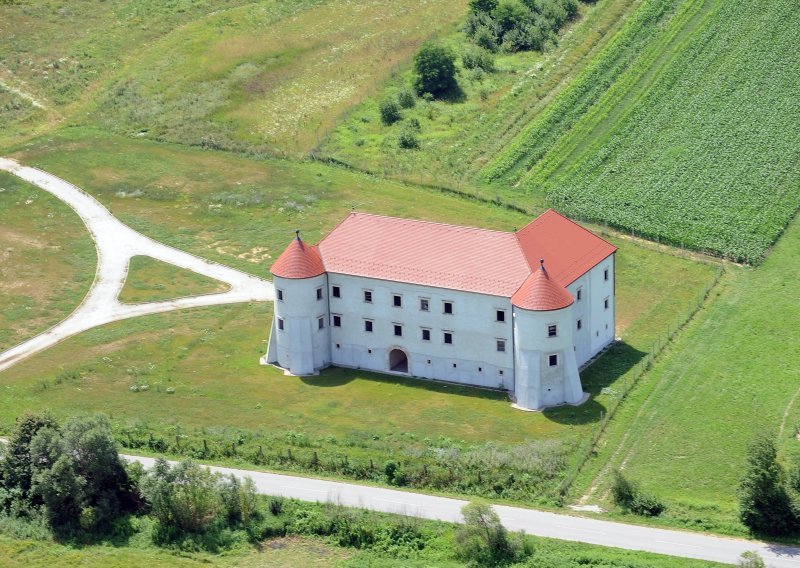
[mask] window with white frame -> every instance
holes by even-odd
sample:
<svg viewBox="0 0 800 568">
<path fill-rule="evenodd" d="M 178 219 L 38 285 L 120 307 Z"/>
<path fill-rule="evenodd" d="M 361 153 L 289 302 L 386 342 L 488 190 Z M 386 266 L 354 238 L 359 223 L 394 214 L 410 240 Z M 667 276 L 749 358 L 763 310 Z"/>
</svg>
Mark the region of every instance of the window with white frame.
<svg viewBox="0 0 800 568">
<path fill-rule="evenodd" d="M 284 319 L 279 317 L 277 319 L 277 326 L 278 330 L 283 331 L 285 328 Z"/>
<path fill-rule="evenodd" d="M 316 289 L 316 299 L 318 300 L 322 300 L 323 298 L 323 290 L 321 287 Z"/>
<path fill-rule="evenodd" d="M 341 296 L 341 290 L 340 286 L 336 285 L 332 285 L 332 297 L 336 298 L 340 298 Z"/>
<path fill-rule="evenodd" d="M 453 344 L 453 335 L 454 335 L 452 331 L 444 331 L 443 334 L 443 340 L 444 344 Z"/>
<path fill-rule="evenodd" d="M 373 321 L 371 320 L 364 320 L 364 331 L 367 332 L 373 332 Z"/>
<path fill-rule="evenodd" d="M 604 309 L 608 309 L 610 304 L 610 300 L 607 296 L 604 300 Z"/>
<path fill-rule="evenodd" d="M 444 301 L 443 304 L 443 313 L 446 314 L 453 314 L 453 302 L 449 301 Z"/>
<path fill-rule="evenodd" d="M 582 288 L 578 288 L 576 291 L 576 301 L 581 301 L 582 299 Z"/>
<path fill-rule="evenodd" d="M 421 335 L 422 341 L 430 341 L 431 339 L 431 330 L 428 328 L 422 328 L 421 331 Z"/>
<path fill-rule="evenodd" d="M 398 294 L 393 294 L 393 306 L 396 307 L 402 307 L 402 296 Z"/>
<path fill-rule="evenodd" d="M 500 309 L 496 309 L 496 322 L 505 322 L 506 320 L 506 314 L 505 310 Z"/>
<path fill-rule="evenodd" d="M 425 312 L 429 311 L 429 299 L 425 298 L 420 298 L 420 310 Z"/>
<path fill-rule="evenodd" d="M 342 319 L 341 320 L 341 315 L 337 314 L 333 314 L 332 317 L 332 323 L 334 327 L 341 327 L 341 323 Z"/>
<path fill-rule="evenodd" d="M 548 337 L 557 337 L 558 333 L 557 332 L 557 325 L 555 324 L 549 324 L 547 327 L 547 333 Z"/>
<path fill-rule="evenodd" d="M 554 367 L 558 365 L 558 354 L 551 354 L 549 355 L 548 356 L 548 362 L 550 367 Z"/>
<path fill-rule="evenodd" d="M 394 335 L 397 336 L 402 336 L 403 334 L 403 329 L 401 324 L 393 324 L 394 331 Z"/>
<path fill-rule="evenodd" d="M 366 303 L 372 303 L 373 299 L 373 292 L 370 290 L 364 290 L 363 293 L 363 301 Z"/>
<path fill-rule="evenodd" d="M 325 318 L 323 317 L 318 317 L 318 329 L 321 330 L 325 328 Z"/>
<path fill-rule="evenodd" d="M 504 339 L 496 339 L 496 350 L 499 352 L 505 352 L 506 350 L 506 340 Z"/>
<path fill-rule="evenodd" d="M 277 300 L 279 301 L 283 301 L 284 298 L 283 291 L 282 289 L 278 289 L 276 290 L 277 294 Z"/>
</svg>

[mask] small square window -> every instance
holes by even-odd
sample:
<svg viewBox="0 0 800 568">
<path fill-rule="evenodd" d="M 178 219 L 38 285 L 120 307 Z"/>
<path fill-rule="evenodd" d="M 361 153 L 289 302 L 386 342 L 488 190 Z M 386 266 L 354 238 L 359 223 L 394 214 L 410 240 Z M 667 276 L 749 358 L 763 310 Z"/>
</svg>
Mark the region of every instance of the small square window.
<svg viewBox="0 0 800 568">
<path fill-rule="evenodd" d="M 581 330 L 582 328 L 582 320 L 580 319 L 578 319 L 576 323 L 577 330 Z"/>
<path fill-rule="evenodd" d="M 499 376 L 503 376 L 504 372 L 502 369 L 497 371 Z"/>
<path fill-rule="evenodd" d="M 364 331 L 367 332 L 372 332 L 373 330 L 373 321 L 369 320 L 365 320 L 364 323 Z"/>
<path fill-rule="evenodd" d="M 396 324 L 394 324 L 394 335 L 397 336 L 402 336 L 402 325 Z"/>
<path fill-rule="evenodd" d="M 453 368 L 457 368 L 457 364 L 455 363 L 452 364 Z"/>
<path fill-rule="evenodd" d="M 402 307 L 402 296 L 398 295 L 394 294 L 396 295 L 393 295 L 393 306 L 396 307 Z"/>
<path fill-rule="evenodd" d="M 482 367 L 478 367 L 478 371 L 479 373 L 482 372 Z"/>
<path fill-rule="evenodd" d="M 431 360 L 429 358 L 427 361 L 427 364 L 431 364 Z"/>
<path fill-rule="evenodd" d="M 558 365 L 558 355 L 556 354 L 552 354 L 548 356 L 549 366 L 553 367 Z"/>
<path fill-rule="evenodd" d="M 506 341 L 501 339 L 497 339 L 499 340 L 496 340 L 496 350 L 499 352 L 505 352 L 506 350 Z"/>
<path fill-rule="evenodd" d="M 444 332 L 443 335 L 443 339 L 445 344 L 452 344 L 453 342 L 453 333 L 451 332 Z"/>
<path fill-rule="evenodd" d="M 557 325 L 555 324 L 551 324 L 547 326 L 547 331 L 548 337 L 556 337 L 557 335 Z"/>
<path fill-rule="evenodd" d="M 453 314 L 453 303 L 451 302 L 445 301 L 443 304 L 443 312 L 446 314 Z"/>
<path fill-rule="evenodd" d="M 341 297 L 341 293 L 340 286 L 332 286 L 332 296 L 335 298 L 339 298 Z"/>
<path fill-rule="evenodd" d="M 277 297 L 278 301 L 283 301 L 284 297 L 283 294 L 283 290 L 279 289 L 277 289 Z"/>
<path fill-rule="evenodd" d="M 277 324 L 278 330 L 284 331 L 282 330 L 286 329 L 284 327 L 284 320 L 281 318 L 277 318 Z"/>
<path fill-rule="evenodd" d="M 334 314 L 332 319 L 333 321 L 333 326 L 336 327 L 341 327 L 341 317 L 342 316 Z"/>
<path fill-rule="evenodd" d="M 604 309 L 608 309 L 609 307 L 609 298 L 605 298 L 604 301 Z"/>
<path fill-rule="evenodd" d="M 318 317 L 318 329 L 320 330 L 324 329 L 325 325 L 325 319 L 324 317 L 320 317 L 319 319 Z"/>
<path fill-rule="evenodd" d="M 496 321 L 499 322 L 505 322 L 505 310 L 496 310 Z"/>
<path fill-rule="evenodd" d="M 323 292 L 322 288 L 317 288 L 316 291 L 316 299 L 318 300 L 322 300 L 323 298 Z"/>
<path fill-rule="evenodd" d="M 581 301 L 582 297 L 582 288 L 578 288 L 576 292 L 576 299 L 577 301 Z"/>
<path fill-rule="evenodd" d="M 363 293 L 364 301 L 364 302 L 368 303 L 372 303 L 372 291 L 365 290 Z"/>
<path fill-rule="evenodd" d="M 420 301 L 420 310 L 423 311 L 429 311 L 429 300 L 427 299 L 421 298 Z"/>
<path fill-rule="evenodd" d="M 338 349 L 340 349 L 340 345 L 338 342 L 336 345 L 337 350 Z"/>
<path fill-rule="evenodd" d="M 605 269 L 604 270 L 604 280 L 607 281 L 609 280 L 609 269 L 607 268 Z"/>
<path fill-rule="evenodd" d="M 432 330 L 423 328 L 422 331 L 422 340 L 425 341 L 430 341 L 431 337 L 431 331 Z"/>
</svg>

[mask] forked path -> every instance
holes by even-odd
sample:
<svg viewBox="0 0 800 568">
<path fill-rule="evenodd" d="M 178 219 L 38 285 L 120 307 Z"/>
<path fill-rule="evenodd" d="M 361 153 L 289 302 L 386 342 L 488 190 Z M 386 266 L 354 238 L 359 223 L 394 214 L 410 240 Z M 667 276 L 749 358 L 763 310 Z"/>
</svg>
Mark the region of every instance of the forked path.
<svg viewBox="0 0 800 568">
<path fill-rule="evenodd" d="M 90 232 L 97 249 L 97 268 L 94 282 L 83 301 L 73 313 L 54 327 L 12 348 L 0 353 L 0 371 L 73 335 L 104 324 L 132 317 L 165 312 L 178 309 L 253 301 L 273 300 L 273 287 L 270 282 L 231 268 L 205 260 L 150 239 L 122 223 L 94 198 L 79 188 L 53 175 L 35 168 L 23 166 L 13 160 L 0 158 L 0 169 L 8 172 L 47 191 L 71 207 L 81 218 Z M 226 283 L 231 287 L 227 292 L 182 298 L 176 300 L 129 305 L 117 300 L 127 275 L 130 258 L 136 255 L 145 255 Z"/>
</svg>

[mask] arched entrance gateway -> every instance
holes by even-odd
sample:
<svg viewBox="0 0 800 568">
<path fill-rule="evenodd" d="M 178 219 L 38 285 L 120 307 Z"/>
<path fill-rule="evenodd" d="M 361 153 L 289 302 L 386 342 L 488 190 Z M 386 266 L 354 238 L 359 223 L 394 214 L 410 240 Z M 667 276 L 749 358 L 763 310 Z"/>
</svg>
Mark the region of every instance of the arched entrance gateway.
<svg viewBox="0 0 800 568">
<path fill-rule="evenodd" d="M 391 349 L 389 356 L 389 369 L 394 372 L 407 373 L 409 368 L 407 355 L 402 349 Z"/>
</svg>

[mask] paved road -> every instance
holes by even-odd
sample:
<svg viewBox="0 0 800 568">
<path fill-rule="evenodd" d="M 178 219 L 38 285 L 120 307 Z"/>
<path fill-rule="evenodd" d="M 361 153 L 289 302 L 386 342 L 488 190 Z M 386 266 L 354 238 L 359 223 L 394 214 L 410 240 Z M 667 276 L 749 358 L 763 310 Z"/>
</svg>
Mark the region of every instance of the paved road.
<svg viewBox="0 0 800 568">
<path fill-rule="evenodd" d="M 273 300 L 273 288 L 271 283 L 234 269 L 196 257 L 148 238 L 119 221 L 99 202 L 81 189 L 57 177 L 37 169 L 23 166 L 12 160 L 0 158 L 0 168 L 51 193 L 75 210 L 87 227 L 96 245 L 98 260 L 94 283 L 81 304 L 70 316 L 52 328 L 0 354 L 0 371 L 73 335 L 107 323 L 127 318 L 185 308 L 253 301 Z M 229 284 L 230 288 L 227 292 L 183 298 L 169 301 L 129 305 L 118 302 L 118 295 L 124 285 L 130 259 L 133 255 L 146 255 Z"/>
<path fill-rule="evenodd" d="M 675 556 L 734 564 L 742 553 L 749 550 L 757 551 L 771 568 L 800 568 L 800 548 L 720 537 L 700 533 L 652 528 L 495 504 L 494 508 L 507 528 L 514 531 L 523 530 L 528 534 L 564 540 L 584 542 L 598 545 L 651 552 Z M 423 518 L 454 522 L 461 522 L 460 510 L 468 501 L 449 498 L 333 481 L 219 467 L 210 467 L 213 471 L 243 477 L 251 476 L 260 494 L 277 495 L 310 501 L 331 502 L 351 507 L 356 507 Z M 124 455 L 125 460 L 141 462 L 145 467 L 152 467 L 154 458 Z"/>
</svg>

